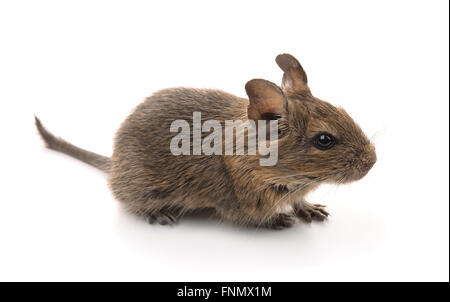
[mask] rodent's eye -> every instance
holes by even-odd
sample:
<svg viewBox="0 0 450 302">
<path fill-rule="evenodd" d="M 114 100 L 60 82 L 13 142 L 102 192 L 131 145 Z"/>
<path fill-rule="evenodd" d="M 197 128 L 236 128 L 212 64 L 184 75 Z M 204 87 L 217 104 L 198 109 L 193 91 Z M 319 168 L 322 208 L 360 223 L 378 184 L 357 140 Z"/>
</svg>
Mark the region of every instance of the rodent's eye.
<svg viewBox="0 0 450 302">
<path fill-rule="evenodd" d="M 335 137 L 332 135 L 328 133 L 321 133 L 317 135 L 316 135 L 313 140 L 313 144 L 317 149 L 322 150 L 326 150 L 330 149 L 335 145 L 336 141 Z"/>
</svg>

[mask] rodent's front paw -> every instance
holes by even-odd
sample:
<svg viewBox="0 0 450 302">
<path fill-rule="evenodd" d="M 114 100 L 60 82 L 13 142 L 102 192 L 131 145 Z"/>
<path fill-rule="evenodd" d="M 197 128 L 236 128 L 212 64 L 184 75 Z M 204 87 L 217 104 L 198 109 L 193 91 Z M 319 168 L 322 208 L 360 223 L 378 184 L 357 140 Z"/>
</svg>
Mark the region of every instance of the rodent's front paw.
<svg viewBox="0 0 450 302">
<path fill-rule="evenodd" d="M 326 219 L 330 214 L 325 210 L 325 206 L 320 204 L 312 204 L 305 201 L 302 201 L 302 202 L 296 205 L 294 209 L 296 216 L 307 222 L 312 222 L 313 218 L 315 220 L 322 221 Z"/>
<path fill-rule="evenodd" d="M 145 217 L 146 221 L 151 224 L 155 223 L 155 222 L 160 224 L 163 225 L 171 225 L 176 223 L 177 222 L 177 218 L 175 214 L 168 210 L 161 210 L 159 211 L 155 211 L 151 213 L 146 214 Z"/>
<path fill-rule="evenodd" d="M 295 216 L 294 216 L 290 214 L 283 213 L 279 213 L 274 217 L 270 223 L 270 227 L 273 229 L 279 230 L 293 226 L 295 224 L 296 220 Z"/>
</svg>

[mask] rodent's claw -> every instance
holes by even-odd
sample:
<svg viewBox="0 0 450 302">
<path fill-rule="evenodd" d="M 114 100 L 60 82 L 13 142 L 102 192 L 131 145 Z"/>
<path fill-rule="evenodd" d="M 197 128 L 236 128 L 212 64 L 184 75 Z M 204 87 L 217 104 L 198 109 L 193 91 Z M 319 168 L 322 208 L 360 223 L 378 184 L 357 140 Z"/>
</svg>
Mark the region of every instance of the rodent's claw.
<svg viewBox="0 0 450 302">
<path fill-rule="evenodd" d="M 326 219 L 330 214 L 324 209 L 325 207 L 324 205 L 316 204 L 311 204 L 305 201 L 302 202 L 302 203 L 296 206 L 295 211 L 296 215 L 300 218 L 306 222 L 310 223 L 313 219 L 315 220 L 322 221 Z"/>
<path fill-rule="evenodd" d="M 145 218 L 148 223 L 152 224 L 156 222 L 160 224 L 161 225 L 171 225 L 177 223 L 177 218 L 174 214 L 167 210 L 163 210 L 165 211 L 156 211 L 145 215 Z"/>
<path fill-rule="evenodd" d="M 315 207 L 323 208 L 327 207 L 325 205 L 317 204 L 313 204 Z"/>
<path fill-rule="evenodd" d="M 290 214 L 282 213 L 278 213 L 272 221 L 271 220 L 270 226 L 272 229 L 279 230 L 290 227 L 294 225 L 296 221 L 295 216 L 294 216 Z"/>
<path fill-rule="evenodd" d="M 303 220 L 308 223 L 310 223 L 312 222 L 312 218 L 311 214 L 307 211 L 303 209 L 298 209 L 296 212 L 297 217 L 301 218 Z"/>
</svg>

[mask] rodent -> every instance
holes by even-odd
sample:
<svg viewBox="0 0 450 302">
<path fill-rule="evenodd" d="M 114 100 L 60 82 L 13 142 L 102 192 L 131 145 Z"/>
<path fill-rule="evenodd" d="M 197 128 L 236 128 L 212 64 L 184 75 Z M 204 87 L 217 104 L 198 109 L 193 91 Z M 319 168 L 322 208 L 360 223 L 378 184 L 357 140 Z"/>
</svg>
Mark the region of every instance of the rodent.
<svg viewBox="0 0 450 302">
<path fill-rule="evenodd" d="M 209 89 L 174 88 L 158 91 L 137 106 L 122 124 L 116 134 L 113 154 L 110 158 L 81 149 L 55 136 L 45 129 L 37 117 L 35 121 L 38 130 L 48 148 L 65 153 L 100 169 L 108 174 L 108 183 L 113 195 L 131 211 L 143 216 L 149 223 L 173 224 L 185 214 L 195 210 L 210 209 L 221 219 L 244 225 L 281 229 L 292 226 L 299 217 L 308 222 L 314 219 L 323 220 L 329 215 L 322 205 L 308 203 L 304 196 L 323 183 L 347 183 L 364 177 L 376 162 L 376 154 L 374 146 L 355 122 L 345 111 L 313 96 L 309 88 L 306 74 L 299 62 L 290 54 L 281 54 L 276 57 L 276 62 L 284 72 L 281 87 L 266 80 L 256 79 L 249 81 L 245 87 L 249 99 L 241 98 L 222 91 Z M 174 156 L 168 148 L 175 133 L 168 132 L 172 121 L 180 119 L 192 123 L 192 114 L 195 110 L 201 112 L 202 120 L 246 120 L 275 119 L 279 122 L 278 161 L 274 166 L 261 166 L 258 162 L 259 155 L 184 155 Z"/>
</svg>

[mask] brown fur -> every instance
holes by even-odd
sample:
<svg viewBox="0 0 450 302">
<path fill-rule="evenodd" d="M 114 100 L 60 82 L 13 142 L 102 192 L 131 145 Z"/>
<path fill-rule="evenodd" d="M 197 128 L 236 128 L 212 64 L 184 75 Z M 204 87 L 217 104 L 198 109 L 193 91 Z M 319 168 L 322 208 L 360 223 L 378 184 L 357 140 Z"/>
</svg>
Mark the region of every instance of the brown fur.
<svg viewBox="0 0 450 302">
<path fill-rule="evenodd" d="M 342 183 L 356 180 L 364 176 L 376 161 L 375 149 L 358 126 L 344 110 L 312 96 L 307 85 L 306 73 L 294 57 L 284 54 L 277 57 L 277 62 L 284 72 L 282 89 L 265 80 L 252 80 L 246 86 L 249 101 L 218 90 L 178 88 L 162 90 L 148 98 L 125 120 L 116 134 L 114 151 L 111 160 L 75 147 L 53 136 L 36 120 L 39 131 L 49 147 L 76 157 L 108 172 L 109 185 L 115 197 L 133 211 L 146 217 L 150 222 L 171 223 L 187 212 L 206 208 L 213 209 L 218 217 L 241 224 L 282 228 L 293 225 L 295 215 L 309 222 L 313 218 L 322 220 L 328 215 L 323 206 L 308 204 L 303 197 L 322 183 Z M 265 116 L 276 116 L 279 120 L 278 163 L 274 166 L 259 166 L 259 156 L 241 156 L 171 155 L 170 141 L 175 134 L 168 131 L 173 120 L 182 119 L 192 124 L 193 111 L 201 111 L 203 121 L 212 119 L 220 121 L 223 127 L 225 120 L 261 119 Z M 313 147 L 311 139 L 323 130 L 337 137 L 337 144 L 330 150 L 322 151 Z M 209 133 L 201 133 L 204 138 Z"/>
</svg>

